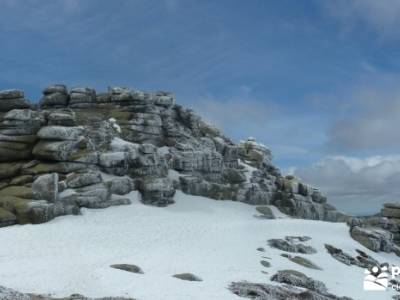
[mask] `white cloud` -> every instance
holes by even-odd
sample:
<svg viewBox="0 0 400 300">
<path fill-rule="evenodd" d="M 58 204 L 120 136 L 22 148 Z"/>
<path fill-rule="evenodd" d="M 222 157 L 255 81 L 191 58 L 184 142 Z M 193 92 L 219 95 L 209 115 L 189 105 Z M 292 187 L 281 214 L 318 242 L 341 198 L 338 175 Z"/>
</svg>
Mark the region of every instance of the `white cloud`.
<svg viewBox="0 0 400 300">
<path fill-rule="evenodd" d="M 384 202 L 400 201 L 400 155 L 395 155 L 391 156 L 375 156 L 362 159 L 353 157 L 340 156 L 328 157 L 316 163 L 309 167 L 298 168 L 290 171 L 302 180 L 318 188 L 328 195 L 329 199 L 339 207 L 352 212 L 368 211 L 370 212 L 378 210 Z"/>
</svg>

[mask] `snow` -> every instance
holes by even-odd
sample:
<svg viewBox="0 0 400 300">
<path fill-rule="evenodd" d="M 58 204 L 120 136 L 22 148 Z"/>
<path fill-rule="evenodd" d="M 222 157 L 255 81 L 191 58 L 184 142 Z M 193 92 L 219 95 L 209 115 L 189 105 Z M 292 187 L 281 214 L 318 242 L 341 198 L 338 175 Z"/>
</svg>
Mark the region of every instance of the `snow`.
<svg viewBox="0 0 400 300">
<path fill-rule="evenodd" d="M 117 130 L 118 133 L 121 133 L 122 132 L 121 128 L 117 122 L 115 118 L 110 118 L 108 121 L 110 122 L 115 130 Z"/>
<path fill-rule="evenodd" d="M 229 292 L 227 287 L 231 281 L 246 280 L 253 282 L 268 282 L 270 276 L 280 269 L 295 269 L 326 283 L 330 292 L 363 300 L 390 299 L 392 292 L 363 292 L 364 269 L 354 266 L 346 266 L 335 260 L 325 251 L 324 244 L 328 243 L 355 255 L 355 248 L 361 249 L 380 261 L 400 265 L 399 258 L 392 254 L 374 253 L 366 249 L 350 238 L 346 224 L 284 218 L 269 220 L 254 217 L 256 211 L 254 206 L 231 201 L 216 201 L 201 197 L 186 195 L 178 191 L 175 198 L 176 203 L 165 208 L 141 205 L 137 191 L 129 193 L 133 204 L 126 206 L 112 207 L 102 210 L 83 209 L 83 216 L 64 216 L 45 224 L 4 227 L 0 229 L 0 284 L 23 292 L 50 293 L 56 296 L 64 296 L 75 293 L 98 297 L 111 296 L 128 296 L 144 300 L 168 300 L 241 299 Z M 318 253 L 305 256 L 321 267 L 323 271 L 307 269 L 291 262 L 280 255 L 282 251 L 270 248 L 267 244 L 269 238 L 282 238 L 287 235 L 307 235 L 313 238 L 308 244 L 316 248 Z M 110 268 L 110 265 L 119 263 L 134 264 L 142 268 L 145 274 L 135 274 Z M 171 277 L 175 273 L 190 272 L 202 278 L 203 282 L 187 282 Z M 264 256 L 271 258 L 272 268 L 264 268 L 260 263 Z M 257 251 L 257 247 L 264 247 L 266 252 Z M 262 270 L 269 272 L 263 275 Z"/>
</svg>

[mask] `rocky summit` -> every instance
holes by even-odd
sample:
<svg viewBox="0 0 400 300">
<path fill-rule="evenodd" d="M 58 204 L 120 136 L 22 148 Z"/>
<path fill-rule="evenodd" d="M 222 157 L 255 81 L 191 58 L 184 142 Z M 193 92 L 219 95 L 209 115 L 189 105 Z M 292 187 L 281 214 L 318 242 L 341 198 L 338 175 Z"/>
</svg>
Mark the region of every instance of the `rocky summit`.
<svg viewBox="0 0 400 300">
<path fill-rule="evenodd" d="M 236 296 L 253 299 L 277 300 L 282 299 L 353 299 L 375 299 L 373 295 L 361 298 L 353 283 L 361 284 L 364 279 L 364 269 L 371 269 L 375 266 L 389 266 L 387 259 L 395 262 L 400 254 L 400 203 L 387 203 L 378 215 L 361 218 L 349 216 L 335 209 L 321 192 L 292 176 L 284 176 L 272 162 L 271 150 L 251 137 L 236 144 L 193 111 L 176 103 L 171 92 L 147 92 L 125 87 L 110 87 L 102 94 L 89 87 L 68 88 L 60 83 L 46 87 L 39 101 L 29 102 L 20 90 L 0 90 L 0 227 L 16 225 L 45 223 L 59 216 L 72 215 L 40 226 L 17 226 L 1 228 L 0 267 L 0 300 L 34 299 L 186 299 L 188 294 L 195 299 L 231 299 Z M 333 272 L 341 275 L 332 278 Z M 120 206 L 99 211 L 111 206 Z M 354 277 L 354 282 L 345 279 Z"/>
<path fill-rule="evenodd" d="M 272 163 L 272 155 L 267 147 L 251 138 L 236 144 L 191 110 L 175 103 L 175 96 L 168 92 L 144 92 L 133 88 L 109 87 L 106 93 L 98 93 L 89 87 L 79 87 L 68 90 L 64 84 L 54 84 L 44 89 L 42 99 L 38 102 L 29 102 L 20 90 L 0 90 L 0 226 L 30 223 L 44 223 L 60 215 L 79 214 L 81 208 L 105 208 L 109 206 L 130 204 L 130 200 L 122 196 L 134 190 L 140 191 L 142 202 L 149 205 L 164 206 L 173 203 L 173 197 L 177 188 L 188 194 L 203 196 L 219 200 L 229 199 L 255 205 L 273 205 L 286 214 L 300 218 L 333 221 L 345 221 L 347 216 L 337 211 L 318 190 L 307 185 L 290 176 L 284 177 Z"/>
</svg>

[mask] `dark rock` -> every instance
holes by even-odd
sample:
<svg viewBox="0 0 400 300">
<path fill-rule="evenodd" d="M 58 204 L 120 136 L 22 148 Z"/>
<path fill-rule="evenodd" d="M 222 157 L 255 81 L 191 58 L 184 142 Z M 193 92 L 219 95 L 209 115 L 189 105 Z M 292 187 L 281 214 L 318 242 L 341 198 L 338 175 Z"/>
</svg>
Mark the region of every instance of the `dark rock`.
<svg viewBox="0 0 400 300">
<path fill-rule="evenodd" d="M 271 267 L 271 263 L 265 260 L 261 260 L 260 262 L 262 266 L 266 267 L 267 268 Z"/>
<path fill-rule="evenodd" d="M 201 281 L 203 280 L 199 277 L 193 274 L 189 273 L 182 273 L 180 274 L 176 274 L 171 277 L 174 277 L 182 280 L 189 281 Z"/>
<path fill-rule="evenodd" d="M 144 273 L 141 268 L 135 265 L 131 264 L 116 264 L 109 266 L 112 268 L 121 270 L 133 273 L 140 274 L 144 274 Z"/>
<path fill-rule="evenodd" d="M 293 270 L 283 270 L 278 272 L 271 277 L 271 281 L 274 281 L 308 289 L 315 292 L 323 294 L 327 294 L 327 289 L 324 283 L 320 281 L 313 279 L 300 272 Z"/>
<path fill-rule="evenodd" d="M 229 287 L 231 292 L 241 297 L 260 300 L 351 300 L 351 298 L 345 297 L 340 297 L 330 294 L 322 294 L 315 291 L 305 289 L 296 287 L 291 285 L 282 285 L 280 286 L 268 284 L 254 283 L 247 282 L 241 281 L 243 282 L 233 282 Z"/>
<path fill-rule="evenodd" d="M 296 253 L 311 254 L 318 252 L 312 247 L 300 243 L 296 243 L 282 239 L 271 239 L 269 240 L 268 241 L 268 245 L 271 247 L 279 249 L 284 251 Z"/>
</svg>

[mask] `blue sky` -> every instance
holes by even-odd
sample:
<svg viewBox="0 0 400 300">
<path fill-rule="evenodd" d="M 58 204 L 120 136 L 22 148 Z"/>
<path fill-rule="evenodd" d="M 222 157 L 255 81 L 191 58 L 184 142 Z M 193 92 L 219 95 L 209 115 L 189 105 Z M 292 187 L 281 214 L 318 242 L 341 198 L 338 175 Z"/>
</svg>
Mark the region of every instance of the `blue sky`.
<svg viewBox="0 0 400 300">
<path fill-rule="evenodd" d="M 79 1 L 75 0 L 23 1 L 3 0 L 0 4 L 0 89 L 23 88 L 30 99 L 37 100 L 43 88 L 49 83 L 62 82 L 70 86 L 85 85 L 104 91 L 109 85 L 125 85 L 147 90 L 165 89 L 175 92 L 179 103 L 193 108 L 236 140 L 252 135 L 273 150 L 276 164 L 285 170 L 290 169 L 304 179 L 330 191 L 338 175 L 343 174 L 343 163 L 351 178 L 365 173 L 365 168 L 372 168 L 371 175 L 359 184 L 370 187 L 372 182 L 377 185 L 373 190 L 384 194 L 388 187 L 381 182 L 386 176 L 400 180 L 399 169 L 393 167 L 398 158 L 400 142 L 397 129 L 400 124 L 400 54 L 400 0 L 275 1 L 257 0 L 241 1 L 237 0 L 203 1 L 183 0 Z M 400 191 L 395 189 L 384 200 L 400 195 Z M 336 189 L 336 195 L 343 186 L 342 182 Z M 351 194 L 359 197 L 358 189 Z M 381 167 L 390 160 L 389 167 Z"/>
</svg>

